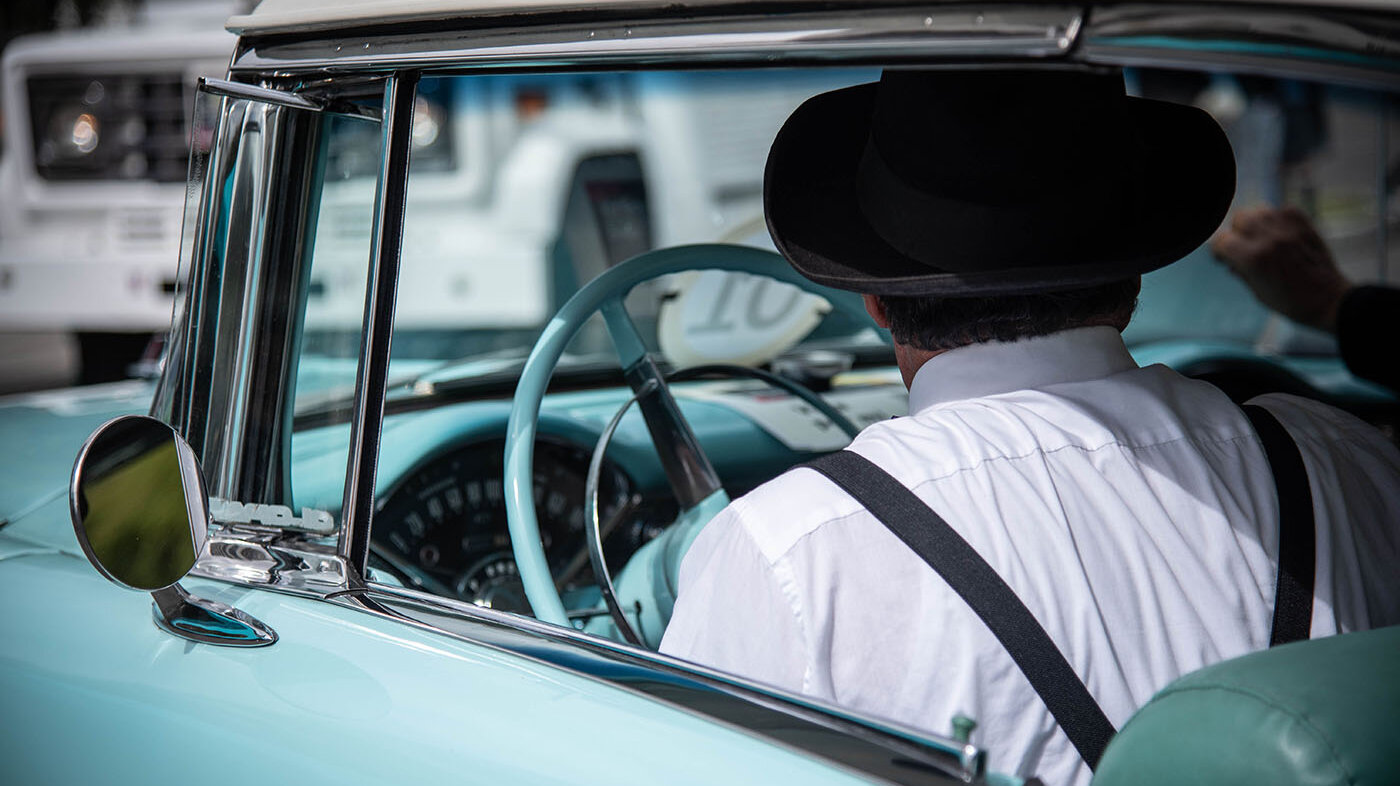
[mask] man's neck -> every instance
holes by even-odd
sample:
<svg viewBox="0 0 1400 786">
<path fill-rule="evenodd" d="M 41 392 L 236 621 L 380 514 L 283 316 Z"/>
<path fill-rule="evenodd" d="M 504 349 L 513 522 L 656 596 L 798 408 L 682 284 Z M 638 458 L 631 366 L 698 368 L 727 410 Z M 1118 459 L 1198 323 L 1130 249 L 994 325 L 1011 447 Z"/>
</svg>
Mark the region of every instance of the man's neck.
<svg viewBox="0 0 1400 786">
<path fill-rule="evenodd" d="M 901 375 L 906 388 L 910 387 L 916 374 L 925 363 L 948 350 L 926 350 L 895 342 L 894 347 L 896 362 L 901 371 Z"/>
</svg>

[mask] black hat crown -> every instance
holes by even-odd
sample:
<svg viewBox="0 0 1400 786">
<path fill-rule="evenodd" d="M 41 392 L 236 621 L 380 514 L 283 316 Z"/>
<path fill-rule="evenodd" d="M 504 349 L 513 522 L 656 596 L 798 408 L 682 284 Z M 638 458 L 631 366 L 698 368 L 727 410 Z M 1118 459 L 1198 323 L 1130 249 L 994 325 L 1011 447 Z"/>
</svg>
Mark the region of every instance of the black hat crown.
<svg viewBox="0 0 1400 786">
<path fill-rule="evenodd" d="M 1227 210 L 1234 186 L 1233 156 L 1220 128 L 1201 110 L 1126 96 L 1119 72 L 991 69 L 972 71 L 886 71 L 880 82 L 817 95 L 792 114 L 774 144 L 764 185 L 770 230 L 778 246 L 799 271 L 823 283 L 877 293 L 985 294 L 1073 287 L 1132 276 L 1182 257 L 1211 234 Z"/>
</svg>

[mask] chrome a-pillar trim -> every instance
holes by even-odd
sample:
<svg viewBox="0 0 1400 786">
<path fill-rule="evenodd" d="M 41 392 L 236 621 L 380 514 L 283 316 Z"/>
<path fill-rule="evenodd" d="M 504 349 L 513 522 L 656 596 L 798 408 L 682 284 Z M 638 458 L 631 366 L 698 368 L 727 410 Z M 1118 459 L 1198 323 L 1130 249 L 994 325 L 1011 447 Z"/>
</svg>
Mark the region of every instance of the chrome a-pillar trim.
<svg viewBox="0 0 1400 786">
<path fill-rule="evenodd" d="M 208 373 L 201 364 L 212 354 L 213 338 L 212 322 L 216 320 L 220 279 L 219 260 L 215 248 L 219 238 L 217 216 L 224 207 L 223 192 L 214 185 L 224 182 L 237 164 L 238 136 L 246 106 L 225 104 L 221 106 L 208 159 L 203 172 L 191 172 L 190 188 L 197 181 L 200 185 L 200 196 L 193 227 L 187 223 L 182 232 L 182 265 L 188 265 L 187 289 L 182 309 L 173 319 L 171 346 L 150 414 L 158 418 L 166 418 L 197 454 L 203 455 L 205 439 L 205 414 L 209 410 L 210 392 L 206 380 Z M 192 154 L 192 166 L 199 160 Z"/>
<path fill-rule="evenodd" d="M 695 64 L 858 61 L 864 59 L 965 57 L 1021 59 L 1061 57 L 1073 49 L 1082 17 L 1080 5 L 1026 6 L 992 4 L 957 7 L 938 6 L 897 9 L 849 9 L 827 13 L 733 14 L 709 18 L 630 22 L 547 19 L 533 26 L 528 15 L 510 27 L 482 27 L 486 19 L 442 20 L 430 37 L 417 30 L 385 25 L 377 35 L 360 27 L 339 36 L 322 31 L 302 37 L 294 33 L 244 40 L 233 60 L 230 71 L 283 74 L 365 67 L 382 69 L 496 65 L 560 67 L 655 64 L 688 61 Z"/>
<path fill-rule="evenodd" d="M 338 552 L 346 562 L 351 584 L 359 582 L 366 573 L 379 446 L 386 393 L 395 301 L 403 234 L 414 104 L 419 73 L 408 71 L 392 75 L 385 83 L 381 168 L 375 206 L 373 244 L 366 297 L 361 349 L 358 362 L 346 481 L 342 509 L 342 532 Z"/>
</svg>

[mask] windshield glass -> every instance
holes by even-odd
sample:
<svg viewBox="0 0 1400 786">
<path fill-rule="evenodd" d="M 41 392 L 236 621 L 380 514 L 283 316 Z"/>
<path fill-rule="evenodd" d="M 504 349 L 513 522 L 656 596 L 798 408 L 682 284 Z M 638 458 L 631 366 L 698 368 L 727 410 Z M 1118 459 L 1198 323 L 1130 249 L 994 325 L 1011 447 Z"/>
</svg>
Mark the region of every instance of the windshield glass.
<svg viewBox="0 0 1400 786">
<path fill-rule="evenodd" d="M 618 566 L 664 535 L 685 505 L 672 490 L 689 466 L 658 450 L 640 406 L 624 411 L 633 390 L 601 317 L 579 329 L 546 383 L 537 368 L 521 383 L 525 357 L 568 299 L 636 255 L 699 244 L 730 244 L 713 258 L 794 275 L 769 238 L 764 211 L 764 172 L 773 139 L 792 111 L 811 95 L 879 79 L 877 68 L 742 71 L 427 75 L 415 105 L 385 411 L 378 446 L 371 539 L 375 567 L 404 585 L 502 610 L 535 611 L 523 592 L 515 548 L 538 541 L 544 550 L 533 580 L 547 567 L 566 611 L 588 630 L 605 631 L 608 623 L 592 568 L 597 550 Z M 673 395 L 723 490 L 733 499 L 813 455 L 842 448 L 860 428 L 908 412 L 908 395 L 885 330 L 877 330 L 853 293 L 806 293 L 769 279 L 699 267 L 638 284 L 626 299 L 626 310 L 663 373 L 724 364 L 731 378 L 680 381 Z M 1137 69 L 1126 72 L 1127 89 L 1139 95 L 1203 107 L 1225 128 L 1239 161 L 1235 210 L 1266 203 L 1296 205 L 1313 221 L 1353 281 L 1377 281 L 1393 274 L 1389 163 L 1400 140 L 1388 95 L 1284 80 Z M 371 122 L 345 120 L 328 129 L 296 389 L 292 484 L 296 505 L 336 512 L 342 499 L 374 229 L 382 128 Z M 1254 386 L 1278 378 L 1356 402 L 1377 394 L 1347 374 L 1330 338 L 1271 313 L 1203 246 L 1183 260 L 1145 275 L 1138 313 L 1124 335 L 1139 364 L 1165 364 L 1248 399 Z M 516 388 L 539 405 L 529 480 L 505 456 Z M 540 535 L 513 536 L 506 501 L 532 500 Z M 597 517 L 596 549 L 585 548 L 585 522 Z"/>
<path fill-rule="evenodd" d="M 772 248 L 763 219 L 762 176 L 770 141 L 791 110 L 814 93 L 878 78 L 875 68 L 642 73 L 496 74 L 424 77 L 417 101 L 391 374 L 401 393 L 425 383 L 511 378 L 548 319 L 578 288 L 615 264 L 646 250 L 692 243 L 721 242 Z M 1350 276 L 1360 282 L 1392 276 L 1388 165 L 1392 149 L 1400 149 L 1400 130 L 1386 95 L 1281 79 L 1131 68 L 1125 76 L 1131 93 L 1199 106 L 1211 112 L 1228 132 L 1239 164 L 1235 209 L 1265 203 L 1299 205 L 1312 218 Z M 1271 314 L 1203 247 L 1183 261 L 1146 276 L 1139 312 L 1125 335 L 1134 350 L 1174 342 L 1212 342 L 1280 356 L 1333 355 L 1332 339 Z M 374 189 L 377 161 L 371 141 L 348 135 L 330 153 L 317 248 L 319 271 L 307 312 L 307 348 L 327 363 L 326 379 L 349 380 L 338 368 L 354 364 L 359 333 L 366 248 L 372 227 L 363 210 Z M 707 310 L 711 327 L 745 314 L 779 313 L 792 295 L 778 287 L 761 299 L 753 295 L 753 282 L 695 276 L 658 281 L 634 291 L 628 308 L 662 363 L 681 367 L 705 360 L 696 330 L 656 331 L 663 312 L 690 288 L 709 292 L 690 296 L 690 310 Z M 863 320 L 802 300 L 818 317 L 784 324 L 760 352 L 708 359 L 754 365 L 817 347 L 849 353 L 856 359 L 889 360 L 884 340 Z M 610 358 L 611 345 L 602 329 L 583 330 L 560 369 L 562 375 Z M 343 384 L 298 388 L 299 408 L 344 399 L 350 392 Z"/>
<path fill-rule="evenodd" d="M 762 174 L 770 141 L 790 111 L 812 94 L 879 77 L 875 69 L 803 71 L 454 76 L 423 79 L 415 113 L 405 234 L 398 289 L 391 381 L 480 377 L 515 371 L 548 319 L 580 286 L 619 262 L 651 249 L 703 242 L 734 243 L 772 249 L 762 215 Z M 354 363 L 356 343 L 336 336 L 358 336 L 363 286 L 364 252 L 372 227 L 361 209 L 374 185 L 377 160 L 366 159 L 364 141 L 348 138 L 330 152 L 328 165 L 341 178 L 325 188 L 317 247 L 320 270 L 307 311 L 307 349 L 333 365 Z M 777 283 L 756 293 L 753 282 L 701 280 L 692 277 L 640 286 L 629 300 L 629 310 L 653 349 L 665 343 L 655 330 L 660 313 L 682 285 L 712 289 L 704 306 L 713 324 L 753 314 L 761 325 L 797 300 Z M 835 313 L 800 331 L 808 345 L 884 353 L 885 342 L 862 320 Z M 612 349 L 601 329 L 582 332 L 561 372 Z M 317 394 L 299 388 L 300 407 L 347 392 L 336 387 Z M 678 366 L 673 340 L 661 358 Z M 343 248 L 339 270 L 328 263 L 335 251 Z M 803 302 L 803 306 L 827 314 L 825 304 Z"/>
</svg>

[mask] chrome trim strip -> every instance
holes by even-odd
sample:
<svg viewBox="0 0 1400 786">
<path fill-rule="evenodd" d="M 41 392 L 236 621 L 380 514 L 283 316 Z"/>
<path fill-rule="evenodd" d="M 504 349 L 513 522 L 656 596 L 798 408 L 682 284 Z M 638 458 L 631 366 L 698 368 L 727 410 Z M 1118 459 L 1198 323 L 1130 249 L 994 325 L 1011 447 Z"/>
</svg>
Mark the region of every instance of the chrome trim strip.
<svg viewBox="0 0 1400 786">
<path fill-rule="evenodd" d="M 381 169 L 375 207 L 374 245 L 367 284 L 362 343 L 356 377 L 357 381 L 342 514 L 342 532 L 338 553 L 346 561 L 351 583 L 356 583 L 366 574 L 378 455 L 388 377 L 388 368 L 408 183 L 412 125 L 418 74 L 412 71 L 394 75 L 385 82 Z"/>
<path fill-rule="evenodd" d="M 689 62 L 697 64 L 831 62 L 865 58 L 1055 58 L 1072 50 L 1082 20 L 1079 5 L 1059 6 L 990 6 L 856 10 L 834 13 L 768 14 L 685 20 L 530 25 L 489 29 L 463 27 L 453 30 L 438 25 L 430 36 L 386 25 L 384 33 L 356 35 L 251 38 L 243 40 L 231 64 L 231 72 L 292 74 L 327 70 L 503 66 L 529 66 L 549 68 Z"/>
<path fill-rule="evenodd" d="M 1094 9 L 1077 52 L 1085 62 L 1125 66 L 1216 69 L 1266 76 L 1296 78 L 1400 91 L 1400 30 L 1382 22 L 1382 15 L 1340 10 L 1312 14 L 1296 10 L 1222 8 L 1210 6 L 1172 6 L 1125 5 Z"/>
<path fill-rule="evenodd" d="M 246 109 L 258 119 L 244 130 L 237 172 L 229 193 L 228 222 L 221 273 L 221 293 L 214 346 L 218 359 L 211 374 L 215 412 L 224 416 L 207 435 L 202 469 L 208 474 L 207 481 L 219 496 L 241 499 L 242 457 L 249 448 L 247 437 L 251 419 L 258 416 L 248 408 L 255 368 L 261 360 L 252 349 L 265 296 L 264 287 L 267 256 L 268 225 L 273 218 L 269 195 L 272 186 L 283 123 L 282 111 L 260 102 Z"/>
<path fill-rule="evenodd" d="M 324 104 L 298 94 L 219 79 L 201 77 L 198 81 L 199 89 L 211 94 L 241 99 L 247 99 L 280 106 L 313 111 L 320 111 L 324 109 Z"/>
<path fill-rule="evenodd" d="M 152 416 L 167 415 L 171 424 L 198 456 L 205 457 L 208 409 L 212 398 L 210 377 L 213 361 L 214 328 L 217 324 L 220 279 L 216 245 L 219 239 L 216 217 L 225 209 L 222 189 L 217 188 L 234 169 L 240 145 L 239 136 L 246 107 L 221 99 L 214 137 L 202 178 L 200 197 L 193 229 L 182 229 L 182 254 L 184 250 L 183 234 L 191 231 L 188 289 L 181 323 L 172 325 L 172 348 L 151 409 Z"/>
<path fill-rule="evenodd" d="M 844 769 L 893 783 L 928 783 L 931 779 L 973 783 L 986 773 L 986 753 L 972 744 L 852 717 L 846 710 L 804 697 L 788 696 L 712 669 L 529 618 L 402 588 L 374 583 L 325 596 L 327 600 L 452 638 L 564 669 L 673 706 L 808 756 L 818 756 Z M 418 608 L 422 613 L 446 617 L 456 625 L 455 629 L 438 621 L 415 618 L 410 611 L 384 606 L 388 603 Z M 885 761 L 876 761 L 876 750 L 886 755 Z"/>
<path fill-rule="evenodd" d="M 339 557 L 273 544 L 279 533 L 268 531 L 266 539 L 241 531 L 211 538 L 191 575 L 313 600 L 324 600 L 443 636 L 559 668 L 667 703 L 745 733 L 759 735 L 775 744 L 829 760 L 869 778 L 869 745 L 885 751 L 895 776 L 882 779 L 900 783 L 927 782 L 931 776 L 963 783 L 976 781 L 986 773 L 986 753 L 977 747 L 951 738 L 853 716 L 846 710 L 814 699 L 785 694 L 706 667 L 524 616 L 402 587 L 362 581 L 351 587 L 332 565 L 344 566 Z M 828 744 L 834 735 L 859 742 L 867 755 L 842 761 Z M 406 604 L 443 619 L 419 619 L 383 604 Z M 772 723 L 774 712 L 795 722 L 785 726 Z M 733 717 L 738 712 L 753 722 Z M 783 733 L 794 732 L 790 741 Z"/>
</svg>

